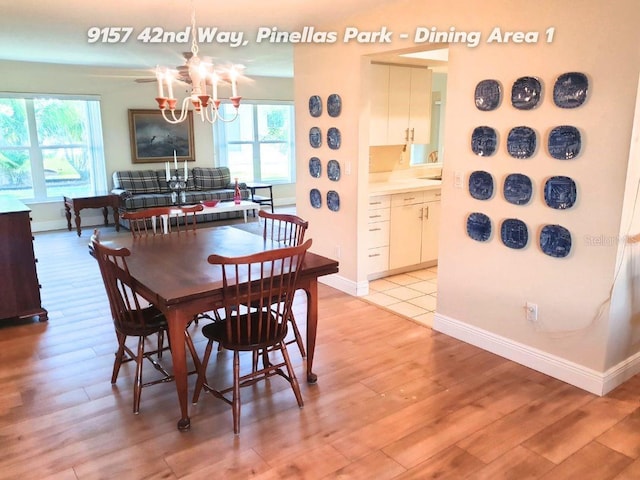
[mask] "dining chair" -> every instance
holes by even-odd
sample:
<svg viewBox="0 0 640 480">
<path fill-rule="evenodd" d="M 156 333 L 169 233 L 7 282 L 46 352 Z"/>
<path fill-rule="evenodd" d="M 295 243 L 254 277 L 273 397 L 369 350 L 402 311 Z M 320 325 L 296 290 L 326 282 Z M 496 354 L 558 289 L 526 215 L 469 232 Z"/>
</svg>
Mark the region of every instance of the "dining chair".
<svg viewBox="0 0 640 480">
<path fill-rule="evenodd" d="M 292 366 L 285 342 L 292 306 L 294 293 L 298 287 L 298 276 L 307 251 L 313 241 L 308 240 L 304 244 L 276 249 L 240 257 L 208 256 L 208 263 L 221 270 L 222 284 L 222 298 L 220 306 L 224 311 L 224 320 L 204 325 L 201 331 L 208 340 L 200 367 L 192 402 L 197 402 L 203 389 L 232 406 L 234 433 L 238 434 L 240 430 L 240 412 L 241 406 L 240 389 L 278 374 L 288 381 L 300 408 L 304 405 L 299 385 Z M 226 350 L 233 351 L 233 385 L 219 390 L 207 382 L 206 371 L 214 342 L 218 342 Z M 240 376 L 240 352 L 251 352 L 254 360 L 260 352 L 263 356 L 263 368 L 251 368 L 249 373 Z M 274 362 L 275 355 L 267 356 L 280 351 L 281 360 Z"/>
<path fill-rule="evenodd" d="M 110 383 L 115 384 L 122 364 L 131 361 L 135 361 L 136 367 L 134 385 L 133 414 L 139 414 L 142 388 L 160 383 L 172 381 L 173 377 L 158 360 L 169 347 L 164 345 L 164 335 L 167 330 L 167 320 L 160 310 L 144 301 L 137 292 L 128 269 L 126 258 L 132 255 L 127 248 L 112 249 L 101 243 L 97 229 L 92 236 L 89 245 L 90 253 L 97 260 L 108 298 L 118 344 Z M 146 358 L 162 376 L 154 380 L 143 382 L 143 363 Z M 199 359 L 190 336 L 185 329 L 185 340 L 198 372 L 200 367 Z M 146 340 L 153 335 L 157 335 L 158 341 L 156 348 L 150 351 L 145 350 Z M 135 352 L 125 343 L 129 337 L 137 337 L 137 346 Z"/>
<path fill-rule="evenodd" d="M 134 237 L 142 237 L 150 235 L 163 234 L 170 233 L 174 231 L 178 232 L 190 230 L 196 232 L 197 213 L 203 210 L 203 205 L 197 204 L 192 206 L 173 206 L 153 207 L 146 209 L 123 213 L 121 218 L 129 220 L 130 230 Z M 173 217 L 176 221 L 171 221 Z"/>
<path fill-rule="evenodd" d="M 260 210 L 258 214 L 263 225 L 263 238 L 266 240 L 273 240 L 281 242 L 288 246 L 295 246 L 301 244 L 304 240 L 305 233 L 308 227 L 308 222 L 297 216 L 292 214 L 278 214 Z M 292 309 L 290 320 L 289 318 L 294 335 L 294 339 L 286 343 L 288 344 L 296 343 L 300 352 L 302 357 L 306 356 L 303 340 L 298 327 Z"/>
</svg>

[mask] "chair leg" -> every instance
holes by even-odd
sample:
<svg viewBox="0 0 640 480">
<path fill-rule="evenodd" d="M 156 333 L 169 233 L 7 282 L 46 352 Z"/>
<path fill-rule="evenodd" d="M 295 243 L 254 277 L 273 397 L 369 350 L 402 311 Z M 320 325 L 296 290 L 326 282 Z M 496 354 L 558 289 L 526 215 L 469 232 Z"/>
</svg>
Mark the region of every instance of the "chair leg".
<svg viewBox="0 0 640 480">
<path fill-rule="evenodd" d="M 115 358 L 111 380 L 111 384 L 115 384 L 118 376 L 121 365 L 122 365 L 125 354 L 125 350 L 124 345 L 126 338 L 127 337 L 116 332 L 118 343 L 118 348 L 115 354 Z"/>
<path fill-rule="evenodd" d="M 138 337 L 138 346 L 136 360 L 136 370 L 134 384 L 134 396 L 133 413 L 138 415 L 139 411 L 142 387 L 142 371 L 144 356 L 144 337 L 140 336 L 142 337 Z"/>
<path fill-rule="evenodd" d="M 294 332 L 295 340 L 300 351 L 302 357 L 306 357 L 306 354 L 302 337 L 298 328 L 297 324 L 293 315 L 293 313 L 291 313 L 289 320 Z"/>
<path fill-rule="evenodd" d="M 288 374 L 290 383 L 297 401 L 299 407 L 304 407 L 304 402 L 301 393 L 299 384 L 296 377 L 294 370 L 292 366 L 288 352 L 285 344 L 282 341 L 281 347 L 281 351 L 284 359 Z"/>
<path fill-rule="evenodd" d="M 234 431 L 235 435 L 240 433 L 240 412 L 241 408 L 240 401 L 240 372 L 239 351 L 235 350 L 234 351 L 233 370 L 234 378 L 233 391 L 232 404 Z"/>
<path fill-rule="evenodd" d="M 184 334 L 185 332 L 185 341 L 192 357 L 197 374 L 199 379 L 202 370 L 202 366 L 197 354 L 196 350 L 189 332 L 185 329 Z"/>
<path fill-rule="evenodd" d="M 203 387 L 206 382 L 206 371 L 212 349 L 213 344 L 213 340 L 209 340 L 206 347 L 203 358 L 202 362 L 200 363 L 200 367 L 192 401 L 193 405 L 198 402 L 199 396 Z"/>
</svg>

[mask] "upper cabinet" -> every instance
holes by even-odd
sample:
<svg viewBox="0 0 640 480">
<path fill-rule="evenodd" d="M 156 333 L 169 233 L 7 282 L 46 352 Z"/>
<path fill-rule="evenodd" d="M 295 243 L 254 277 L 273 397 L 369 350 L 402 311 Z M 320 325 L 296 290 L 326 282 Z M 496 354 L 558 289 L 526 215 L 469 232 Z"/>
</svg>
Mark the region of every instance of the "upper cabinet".
<svg viewBox="0 0 640 480">
<path fill-rule="evenodd" d="M 430 143 L 431 119 L 431 70 L 426 68 L 410 67 L 380 64 L 371 64 L 372 75 L 370 119 L 370 145 L 393 145 L 417 143 L 426 144 Z"/>
</svg>

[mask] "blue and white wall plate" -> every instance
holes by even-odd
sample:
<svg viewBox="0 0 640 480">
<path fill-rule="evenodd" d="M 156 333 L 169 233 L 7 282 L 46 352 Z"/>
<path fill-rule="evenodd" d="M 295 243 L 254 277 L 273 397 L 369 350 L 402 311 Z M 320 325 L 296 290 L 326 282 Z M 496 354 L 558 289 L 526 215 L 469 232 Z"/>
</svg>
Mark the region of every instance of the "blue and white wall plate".
<svg viewBox="0 0 640 480">
<path fill-rule="evenodd" d="M 551 257 L 560 258 L 566 257 L 570 252 L 572 244 L 572 240 L 570 232 L 566 228 L 559 225 L 546 225 L 541 229 L 539 243 L 540 241 L 540 247 L 543 252 Z"/>
<path fill-rule="evenodd" d="M 562 176 L 552 176 L 546 182 L 544 188 L 544 195 L 545 203 L 550 207 L 556 209 L 566 209 L 570 208 L 575 204 L 577 197 L 577 188 L 575 183 L 570 177 Z"/>
<path fill-rule="evenodd" d="M 336 212 L 340 209 L 340 199 L 339 195 L 336 191 L 332 190 L 331 190 L 327 192 L 327 205 L 329 209 L 330 210 Z"/>
<path fill-rule="evenodd" d="M 537 142 L 536 132 L 532 128 L 523 126 L 511 128 L 507 138 L 507 149 L 509 154 L 513 157 L 519 159 L 525 159 L 531 157 L 536 150 Z"/>
<path fill-rule="evenodd" d="M 314 188 L 310 190 L 310 202 L 313 208 L 321 208 L 322 204 L 322 196 L 319 190 Z"/>
<path fill-rule="evenodd" d="M 317 117 L 321 116 L 323 110 L 322 101 L 321 97 L 318 95 L 314 95 L 309 98 L 309 112 L 312 117 Z"/>
<path fill-rule="evenodd" d="M 483 80 L 478 83 L 475 89 L 474 98 L 476 107 L 482 111 L 489 111 L 497 109 L 501 103 L 502 93 L 502 89 L 501 85 L 497 80 L 487 79 L 488 80 Z"/>
<path fill-rule="evenodd" d="M 334 181 L 338 181 L 340 179 L 341 173 L 340 165 L 338 161 L 331 159 L 327 164 L 327 175 L 329 179 L 330 180 Z"/>
<path fill-rule="evenodd" d="M 339 94 L 329 94 L 327 101 L 327 112 L 330 117 L 337 117 L 341 114 L 342 104 L 342 100 Z"/>
<path fill-rule="evenodd" d="M 478 212 L 472 212 L 467 218 L 466 228 L 468 236 L 474 240 L 481 242 L 489 241 L 492 233 L 492 227 L 490 218 L 485 214 Z"/>
<path fill-rule="evenodd" d="M 321 131 L 319 127 L 312 127 L 309 132 L 309 139 L 310 145 L 314 148 L 319 148 L 322 144 L 322 136 Z"/>
<path fill-rule="evenodd" d="M 469 176 L 468 186 L 470 195 L 474 198 L 480 200 L 485 200 L 489 199 L 493 196 L 494 188 L 494 183 L 492 175 L 488 172 L 484 171 L 474 171 Z"/>
<path fill-rule="evenodd" d="M 504 245 L 513 249 L 522 249 L 528 244 L 528 229 L 525 223 L 518 219 L 512 218 L 510 219 L 506 219 L 502 222 L 501 229 L 501 239 Z"/>
<path fill-rule="evenodd" d="M 479 156 L 490 156 L 495 153 L 497 146 L 497 133 L 492 127 L 484 126 L 479 126 L 474 129 L 471 139 L 471 148 L 474 153 Z"/>
<path fill-rule="evenodd" d="M 338 128 L 332 127 L 327 130 L 327 143 L 330 149 L 336 150 L 340 148 L 341 144 L 341 134 Z"/>
<path fill-rule="evenodd" d="M 317 157 L 311 157 L 309 161 L 309 172 L 311 176 L 315 178 L 319 178 L 321 176 L 322 168 L 320 159 Z"/>
<path fill-rule="evenodd" d="M 563 160 L 573 159 L 577 157 L 581 149 L 581 135 L 578 129 L 572 126 L 563 125 L 553 128 L 550 133 L 548 140 L 548 149 L 550 156 L 556 159 Z"/>
<path fill-rule="evenodd" d="M 503 187 L 503 194 L 505 199 L 510 203 L 517 205 L 525 205 L 531 201 L 533 189 L 531 179 L 525 175 L 516 173 L 514 174 L 509 174 L 505 179 Z"/>
<path fill-rule="evenodd" d="M 528 76 L 517 79 L 512 86 L 511 101 L 514 107 L 520 110 L 530 110 L 536 107 L 540 102 L 542 95 L 542 87 L 540 82 L 537 78 Z"/>
<path fill-rule="evenodd" d="M 559 76 L 554 85 L 553 98 L 555 105 L 561 108 L 576 108 L 582 105 L 585 101 L 587 97 L 588 87 L 588 80 L 585 74 L 577 72 L 569 72 Z"/>
</svg>

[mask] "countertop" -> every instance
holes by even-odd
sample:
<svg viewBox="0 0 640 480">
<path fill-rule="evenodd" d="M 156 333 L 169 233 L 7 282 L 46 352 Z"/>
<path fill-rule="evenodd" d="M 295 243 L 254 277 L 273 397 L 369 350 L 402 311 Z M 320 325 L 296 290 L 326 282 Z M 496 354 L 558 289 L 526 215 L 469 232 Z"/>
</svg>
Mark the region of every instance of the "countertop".
<svg viewBox="0 0 640 480">
<path fill-rule="evenodd" d="M 441 189 L 442 180 L 438 180 L 415 178 L 406 178 L 404 179 L 398 179 L 369 183 L 369 196 L 392 194 L 415 191 Z"/>
</svg>

